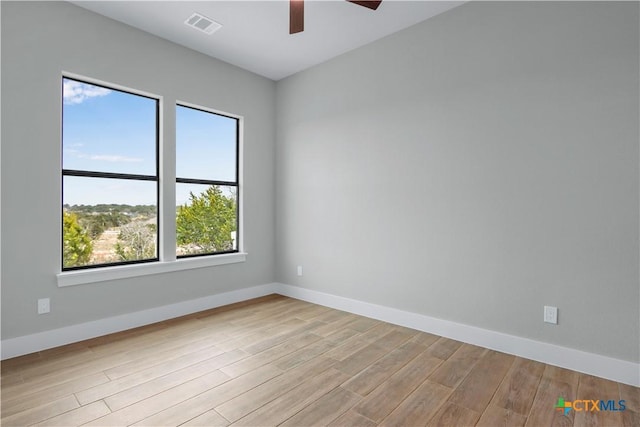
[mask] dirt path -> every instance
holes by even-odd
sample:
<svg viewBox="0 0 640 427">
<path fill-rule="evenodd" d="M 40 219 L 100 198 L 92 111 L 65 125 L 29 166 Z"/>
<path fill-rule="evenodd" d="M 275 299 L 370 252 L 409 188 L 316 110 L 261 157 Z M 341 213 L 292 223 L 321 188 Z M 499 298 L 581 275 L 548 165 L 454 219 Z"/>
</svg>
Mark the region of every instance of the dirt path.
<svg viewBox="0 0 640 427">
<path fill-rule="evenodd" d="M 117 242 L 120 231 L 119 227 L 115 227 L 105 230 L 100 236 L 100 237 L 93 242 L 93 251 L 90 263 L 105 263 L 118 261 L 118 257 L 115 251 L 115 246 Z"/>
</svg>

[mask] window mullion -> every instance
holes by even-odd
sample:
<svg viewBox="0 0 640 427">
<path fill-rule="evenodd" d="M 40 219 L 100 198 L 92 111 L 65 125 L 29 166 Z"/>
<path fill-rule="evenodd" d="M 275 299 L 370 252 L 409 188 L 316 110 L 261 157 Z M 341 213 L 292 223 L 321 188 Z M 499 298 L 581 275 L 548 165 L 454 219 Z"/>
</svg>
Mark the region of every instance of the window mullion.
<svg viewBox="0 0 640 427">
<path fill-rule="evenodd" d="M 159 155 L 160 167 L 160 195 L 159 199 L 160 219 L 160 238 L 159 255 L 161 261 L 172 261 L 176 260 L 176 194 L 175 186 L 176 172 L 176 151 L 175 100 L 169 100 L 165 99 L 161 101 L 159 127 L 160 125 L 160 151 Z"/>
</svg>

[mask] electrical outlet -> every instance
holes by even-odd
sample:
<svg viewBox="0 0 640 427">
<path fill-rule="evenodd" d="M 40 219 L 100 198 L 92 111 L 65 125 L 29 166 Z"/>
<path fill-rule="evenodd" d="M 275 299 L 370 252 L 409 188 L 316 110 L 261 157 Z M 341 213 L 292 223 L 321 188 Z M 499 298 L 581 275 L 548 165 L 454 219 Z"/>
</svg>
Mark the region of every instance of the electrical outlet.
<svg viewBox="0 0 640 427">
<path fill-rule="evenodd" d="M 38 315 L 39 314 L 45 314 L 50 312 L 50 299 L 48 298 L 44 298 L 42 299 L 38 299 L 37 304 Z"/>
<path fill-rule="evenodd" d="M 303 267 L 302 265 L 298 265 L 297 268 L 297 276 L 303 276 Z"/>
<path fill-rule="evenodd" d="M 557 318 L 558 314 L 558 310 L 557 307 L 549 306 L 544 306 L 544 322 L 553 324 L 557 324 L 558 323 Z"/>
</svg>

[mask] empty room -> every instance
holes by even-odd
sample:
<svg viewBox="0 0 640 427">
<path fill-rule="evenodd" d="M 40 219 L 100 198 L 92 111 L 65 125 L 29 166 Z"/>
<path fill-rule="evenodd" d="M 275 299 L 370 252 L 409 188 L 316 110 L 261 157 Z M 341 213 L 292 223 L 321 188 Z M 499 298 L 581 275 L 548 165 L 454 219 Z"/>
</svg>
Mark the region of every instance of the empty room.
<svg viewBox="0 0 640 427">
<path fill-rule="evenodd" d="M 1 425 L 6 426 L 587 426 L 640 426 L 640 2 L 602 2 L 273 0 L 269 1 L 4 1 L 0 2 L 1 36 L 1 363 Z"/>
</svg>

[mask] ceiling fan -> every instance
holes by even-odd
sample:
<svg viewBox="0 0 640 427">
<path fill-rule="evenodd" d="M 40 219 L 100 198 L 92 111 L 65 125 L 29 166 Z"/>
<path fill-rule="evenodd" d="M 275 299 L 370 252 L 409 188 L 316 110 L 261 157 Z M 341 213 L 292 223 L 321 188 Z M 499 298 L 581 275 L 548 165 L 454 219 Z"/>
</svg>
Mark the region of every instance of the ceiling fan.
<svg viewBox="0 0 640 427">
<path fill-rule="evenodd" d="M 293 34 L 301 32 L 304 30 L 304 0 L 290 0 L 290 26 L 289 33 Z M 376 10 L 383 0 L 372 1 L 366 0 L 346 0 L 346 1 L 374 10 Z"/>
</svg>

